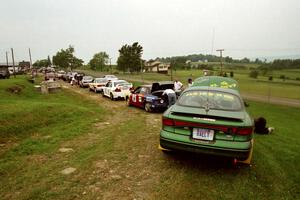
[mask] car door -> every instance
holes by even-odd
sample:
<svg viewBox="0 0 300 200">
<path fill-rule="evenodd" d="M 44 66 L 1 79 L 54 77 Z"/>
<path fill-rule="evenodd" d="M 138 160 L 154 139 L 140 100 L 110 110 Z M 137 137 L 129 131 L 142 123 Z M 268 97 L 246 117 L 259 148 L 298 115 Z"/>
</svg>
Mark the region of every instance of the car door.
<svg viewBox="0 0 300 200">
<path fill-rule="evenodd" d="M 142 107 L 143 109 L 145 102 L 145 96 L 147 95 L 148 89 L 147 87 L 141 87 L 141 89 L 138 95 L 136 100 L 137 104 L 138 107 Z"/>
<path fill-rule="evenodd" d="M 110 89 L 112 85 L 112 82 L 108 82 L 105 87 L 104 90 L 104 95 L 109 97 L 110 93 Z"/>
<path fill-rule="evenodd" d="M 137 87 L 130 96 L 130 97 L 129 101 L 130 99 L 130 104 L 136 106 L 138 106 L 138 101 L 137 103 L 139 92 L 140 94 L 141 87 Z"/>
</svg>

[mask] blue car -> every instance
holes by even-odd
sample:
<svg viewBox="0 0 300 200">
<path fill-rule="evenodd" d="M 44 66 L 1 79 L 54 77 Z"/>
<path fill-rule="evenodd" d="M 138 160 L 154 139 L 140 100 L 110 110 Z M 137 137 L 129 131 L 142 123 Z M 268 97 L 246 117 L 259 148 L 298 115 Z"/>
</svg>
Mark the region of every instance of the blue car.
<svg viewBox="0 0 300 200">
<path fill-rule="evenodd" d="M 161 112 L 167 109 L 169 105 L 169 99 L 162 95 L 166 89 L 173 89 L 174 85 L 173 82 L 169 81 L 163 81 L 165 82 L 160 82 L 154 83 L 151 85 L 142 85 L 138 87 L 133 91 L 128 100 L 128 105 L 131 106 L 139 107 L 144 109 L 148 112 L 156 111 L 160 111 Z"/>
</svg>

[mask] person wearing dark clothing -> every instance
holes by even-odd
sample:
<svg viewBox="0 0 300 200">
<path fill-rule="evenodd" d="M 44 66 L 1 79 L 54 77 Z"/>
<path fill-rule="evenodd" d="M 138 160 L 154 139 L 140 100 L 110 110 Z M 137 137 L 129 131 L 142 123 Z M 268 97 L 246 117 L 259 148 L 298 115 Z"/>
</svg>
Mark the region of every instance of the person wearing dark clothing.
<svg viewBox="0 0 300 200">
<path fill-rule="evenodd" d="M 275 129 L 272 127 L 266 127 L 266 123 L 267 123 L 266 119 L 262 117 L 258 117 L 260 118 L 256 118 L 254 121 L 255 123 L 255 127 L 254 132 L 260 134 L 269 134 Z"/>
</svg>

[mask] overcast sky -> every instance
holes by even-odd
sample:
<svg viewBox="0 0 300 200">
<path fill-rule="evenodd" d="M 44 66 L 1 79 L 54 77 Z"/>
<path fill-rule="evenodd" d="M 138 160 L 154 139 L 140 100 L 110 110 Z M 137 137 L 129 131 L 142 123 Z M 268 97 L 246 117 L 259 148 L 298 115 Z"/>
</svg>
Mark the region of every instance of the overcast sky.
<svg viewBox="0 0 300 200">
<path fill-rule="evenodd" d="M 137 41 L 144 47 L 143 59 L 198 53 L 209 54 L 216 54 L 216 48 L 225 48 L 224 55 L 237 58 L 244 57 L 257 57 L 291 55 L 300 55 L 300 0 L 294 0 L 7 0 L 6 0 L 0 0 L 1 9 L 0 16 L 0 62 L 5 62 L 5 51 L 9 51 L 13 46 L 16 60 L 28 60 L 28 48 L 31 48 L 33 60 L 46 58 L 49 54 L 51 58 L 60 48 L 67 48 L 69 44 L 74 45 L 77 56 L 87 63 L 94 53 L 105 50 L 115 62 L 118 56 L 118 49 L 124 44 L 130 44 Z"/>
</svg>

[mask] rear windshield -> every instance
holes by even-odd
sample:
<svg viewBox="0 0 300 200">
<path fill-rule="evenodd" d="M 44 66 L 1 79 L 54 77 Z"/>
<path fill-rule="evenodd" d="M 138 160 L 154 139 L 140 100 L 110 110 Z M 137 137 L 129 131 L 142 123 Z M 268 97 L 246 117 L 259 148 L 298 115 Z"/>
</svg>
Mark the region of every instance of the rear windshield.
<svg viewBox="0 0 300 200">
<path fill-rule="evenodd" d="M 125 85 L 123 84 L 128 84 L 129 86 L 129 83 L 125 81 L 117 81 L 119 82 L 114 82 L 114 86 L 116 86 L 120 84 Z"/>
<path fill-rule="evenodd" d="M 179 104 L 185 106 L 197 107 L 204 108 L 223 110 L 234 111 L 243 109 L 242 108 L 242 104 L 240 99 L 238 96 L 228 93 L 216 91 L 196 91 L 192 90 L 186 92 L 182 94 L 178 101 Z"/>
<path fill-rule="evenodd" d="M 95 83 L 106 83 L 107 82 L 106 79 L 102 78 L 98 79 L 95 79 Z"/>
<path fill-rule="evenodd" d="M 94 78 L 90 76 L 89 76 L 84 76 L 83 79 L 88 80 L 90 80 Z"/>
</svg>

